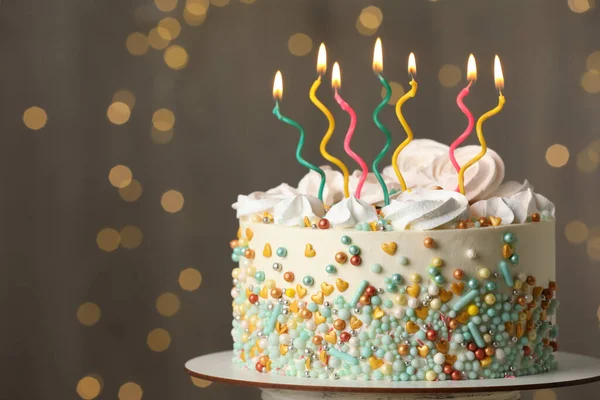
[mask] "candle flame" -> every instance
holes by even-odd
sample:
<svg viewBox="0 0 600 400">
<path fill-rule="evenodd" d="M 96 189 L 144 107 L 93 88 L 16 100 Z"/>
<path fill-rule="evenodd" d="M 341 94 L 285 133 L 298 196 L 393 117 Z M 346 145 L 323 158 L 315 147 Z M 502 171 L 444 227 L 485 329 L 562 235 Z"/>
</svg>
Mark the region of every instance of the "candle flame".
<svg viewBox="0 0 600 400">
<path fill-rule="evenodd" d="M 381 73 L 383 70 L 383 65 L 382 46 L 381 39 L 377 38 L 375 45 L 374 51 L 373 62 L 373 70 L 377 73 Z"/>
<path fill-rule="evenodd" d="M 416 64 L 415 57 L 414 53 L 411 52 L 409 56 L 408 63 L 408 71 L 409 75 L 413 76 L 416 75 Z"/>
<path fill-rule="evenodd" d="M 476 62 L 473 54 L 470 54 L 469 59 L 468 57 L 467 76 L 467 80 L 470 81 L 476 81 L 477 79 L 477 73 Z"/>
<path fill-rule="evenodd" d="M 333 66 L 332 73 L 332 87 L 335 89 L 339 89 L 341 86 L 341 76 L 339 64 L 338 62 L 335 62 Z"/>
<path fill-rule="evenodd" d="M 502 68 L 498 55 L 495 56 L 494 65 L 494 72 L 495 82 L 496 88 L 500 91 L 504 89 L 504 79 L 503 75 Z"/>
<path fill-rule="evenodd" d="M 273 88 L 273 95 L 274 99 L 278 100 L 282 100 L 283 88 L 282 75 L 280 71 L 277 71 L 277 72 L 275 76 Z"/>
<path fill-rule="evenodd" d="M 321 43 L 320 47 L 319 48 L 317 62 L 317 71 L 319 75 L 324 75 L 326 71 L 327 61 L 326 49 L 324 43 Z"/>
</svg>

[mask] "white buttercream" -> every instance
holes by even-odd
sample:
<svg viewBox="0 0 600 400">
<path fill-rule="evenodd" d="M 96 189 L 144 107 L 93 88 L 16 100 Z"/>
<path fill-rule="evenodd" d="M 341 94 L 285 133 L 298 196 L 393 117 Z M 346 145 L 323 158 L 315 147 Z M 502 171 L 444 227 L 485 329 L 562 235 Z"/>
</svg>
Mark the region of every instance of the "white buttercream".
<svg viewBox="0 0 600 400">
<path fill-rule="evenodd" d="M 324 203 L 330 205 L 341 200 L 344 196 L 343 189 L 343 174 L 336 170 L 334 170 L 328 165 L 319 167 L 325 172 L 326 178 L 323 194 L 323 199 Z M 316 171 L 310 170 L 300 181 L 298 185 L 298 193 L 317 197 L 321 181 L 321 177 Z"/>
<path fill-rule="evenodd" d="M 236 214 L 237 218 L 263 212 L 272 212 L 276 204 L 280 202 L 284 198 L 292 196 L 296 194 L 298 190 L 285 183 L 283 183 L 276 187 L 264 192 L 257 191 L 247 195 L 238 195 L 237 202 L 232 205 L 232 208 L 237 211 Z"/>
<path fill-rule="evenodd" d="M 469 214 L 469 207 L 467 198 L 459 193 L 454 191 L 440 190 L 412 189 L 401 194 L 398 198 L 382 209 L 382 213 L 385 219 L 389 221 L 395 229 L 402 230 L 410 229 L 413 230 L 429 230 L 437 228 L 445 227 L 459 220 L 468 218 Z"/>
<path fill-rule="evenodd" d="M 449 148 L 447 145 L 428 139 L 414 139 L 402 150 L 397 159 L 399 168 L 408 187 L 431 187 L 437 184 L 430 180 L 430 176 L 427 172 L 431 166 L 434 159 L 448 153 Z M 398 183 L 396 174 L 392 166 L 388 166 L 383 169 L 382 174 L 385 178 L 393 182 Z"/>
<path fill-rule="evenodd" d="M 554 204 L 545 197 L 540 194 L 535 193 L 529 188 L 525 190 L 515 194 L 509 198 L 519 203 L 526 211 L 527 215 L 530 215 L 534 213 L 542 213 L 549 217 L 555 217 L 555 208 Z"/>
<path fill-rule="evenodd" d="M 374 173 L 368 173 L 367 177 L 361 191 L 360 199 L 370 204 L 378 204 L 384 200 L 383 191 L 381 186 Z M 350 194 L 354 194 L 360 178 L 362 171 L 355 170 L 349 178 L 349 186 Z M 389 191 L 395 190 L 399 190 L 400 186 L 395 176 L 391 178 L 382 174 L 385 183 Z"/>
<path fill-rule="evenodd" d="M 488 217 L 492 216 L 501 218 L 502 220 L 501 224 L 506 225 L 514 223 L 521 223 L 525 221 L 527 217 L 526 210 L 516 201 L 509 198 L 501 197 L 495 197 L 488 199 L 479 201 L 470 206 L 473 217 Z"/>
<path fill-rule="evenodd" d="M 489 198 L 498 197 L 503 197 L 508 198 L 515 194 L 528 189 L 533 189 L 532 185 L 526 180 L 524 182 L 512 181 L 503 182 L 500 186 L 489 195 Z"/>
<path fill-rule="evenodd" d="M 273 216 L 275 223 L 287 226 L 304 226 L 304 217 L 308 217 L 312 221 L 323 216 L 325 212 L 324 209 L 323 202 L 313 196 L 298 194 L 295 195 L 281 200 L 274 206 Z"/>
<path fill-rule="evenodd" d="M 341 201 L 333 206 L 331 208 L 324 217 L 330 222 L 333 227 L 342 229 L 353 228 L 358 224 L 363 223 L 369 223 L 378 220 L 377 212 L 373 206 L 366 201 L 350 196 L 349 198 L 345 198 Z"/>
</svg>

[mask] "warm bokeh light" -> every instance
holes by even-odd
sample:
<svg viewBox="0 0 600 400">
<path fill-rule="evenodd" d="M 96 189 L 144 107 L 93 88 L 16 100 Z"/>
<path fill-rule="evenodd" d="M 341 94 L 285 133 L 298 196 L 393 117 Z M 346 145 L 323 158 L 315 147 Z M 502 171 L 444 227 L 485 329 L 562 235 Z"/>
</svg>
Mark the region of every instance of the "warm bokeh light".
<svg viewBox="0 0 600 400">
<path fill-rule="evenodd" d="M 167 144 L 173 139 L 174 135 L 174 130 L 172 129 L 165 131 L 160 131 L 153 127 L 152 126 L 151 133 L 151 139 L 153 143 L 162 145 Z"/>
<path fill-rule="evenodd" d="M 167 65 L 172 69 L 177 70 L 183 69 L 187 65 L 189 56 L 186 50 L 182 47 L 178 45 L 172 45 L 165 50 L 164 56 L 164 60 Z"/>
<path fill-rule="evenodd" d="M 504 88 L 504 80 L 502 68 L 500 60 L 498 55 L 496 55 L 494 61 L 494 75 L 495 85 L 498 90 L 502 91 Z"/>
<path fill-rule="evenodd" d="M 135 96 L 131 91 L 123 89 L 118 91 L 114 93 L 112 99 L 113 103 L 118 102 L 126 104 L 130 110 L 134 108 L 136 100 Z"/>
<path fill-rule="evenodd" d="M 170 41 L 176 39 L 179 35 L 181 31 L 181 26 L 178 20 L 172 17 L 166 17 L 159 22 L 158 26 L 159 30 L 159 34 L 165 39 Z"/>
<path fill-rule="evenodd" d="M 82 304 L 78 307 L 76 315 L 78 320 L 82 325 L 90 327 L 96 324 L 99 320 L 101 316 L 101 312 L 100 307 L 96 304 L 91 302 L 87 302 Z"/>
<path fill-rule="evenodd" d="M 557 396 L 555 392 L 553 390 L 549 389 L 543 389 L 541 390 L 534 391 L 533 400 L 557 400 Z"/>
<path fill-rule="evenodd" d="M 567 239 L 570 243 L 577 244 L 583 243 L 587 239 L 589 235 L 589 231 L 587 225 L 582 221 L 574 220 L 570 222 L 565 226 L 565 235 Z"/>
<path fill-rule="evenodd" d="M 256 2 L 258 0 L 240 0 L 241 3 L 248 4 L 252 4 Z"/>
<path fill-rule="evenodd" d="M 450 88 L 454 87 L 461 81 L 461 77 L 462 73 L 460 67 L 452 64 L 446 64 L 439 70 L 438 77 L 440 84 L 446 88 Z"/>
<path fill-rule="evenodd" d="M 327 59 L 326 48 L 323 42 L 320 46 L 319 48 L 317 62 L 317 73 L 321 75 L 324 75 L 326 71 L 327 65 Z"/>
<path fill-rule="evenodd" d="M 107 117 L 111 123 L 118 125 L 122 125 L 126 123 L 130 119 L 131 113 L 131 109 L 126 103 L 119 101 L 111 103 L 107 110 Z"/>
<path fill-rule="evenodd" d="M 154 2 L 158 10 L 165 12 L 173 11 L 177 5 L 178 0 L 154 0 Z"/>
<path fill-rule="evenodd" d="M 332 83 L 332 87 L 335 89 L 339 89 L 341 86 L 341 74 L 339 64 L 338 62 L 335 62 L 333 66 L 332 73 L 332 80 L 331 78 Z"/>
<path fill-rule="evenodd" d="M 180 307 L 180 301 L 177 295 L 173 293 L 169 292 L 165 292 L 158 297 L 156 301 L 156 308 L 159 314 L 163 316 L 170 317 L 176 314 Z"/>
<path fill-rule="evenodd" d="M 139 227 L 128 225 L 123 227 L 120 232 L 120 236 L 121 246 L 125 248 L 132 249 L 139 247 L 143 240 L 143 236 L 142 232 Z"/>
<path fill-rule="evenodd" d="M 362 10 L 359 16 L 359 21 L 362 26 L 369 30 L 377 30 L 381 24 L 383 19 L 383 13 L 378 7 L 374 6 L 368 6 Z"/>
<path fill-rule="evenodd" d="M 33 106 L 25 110 L 23 114 L 23 121 L 26 127 L 32 130 L 37 130 L 41 129 L 46 125 L 47 121 L 47 114 L 45 110 L 37 106 Z"/>
<path fill-rule="evenodd" d="M 600 261 L 600 236 L 592 236 L 588 239 L 586 247 L 587 253 L 589 257 L 592 261 Z"/>
<path fill-rule="evenodd" d="M 312 49 L 313 42 L 311 38 L 307 35 L 303 33 L 293 33 L 288 40 L 288 49 L 290 53 L 296 56 L 304 56 L 308 54 Z"/>
<path fill-rule="evenodd" d="M 391 89 L 392 87 L 392 95 L 389 101 L 388 102 L 389 105 L 391 105 L 395 106 L 398 101 L 403 94 L 404 96 L 405 90 L 402 84 L 398 82 L 392 81 L 389 82 Z M 382 86 L 381 91 L 381 96 L 382 100 L 384 98 L 386 94 L 386 90 Z"/>
<path fill-rule="evenodd" d="M 547 149 L 545 157 L 548 164 L 553 167 L 558 168 L 562 167 L 568 163 L 569 157 L 569 152 L 568 148 L 563 145 L 559 144 L 553 144 Z"/>
<path fill-rule="evenodd" d="M 148 51 L 149 46 L 148 37 L 142 33 L 138 32 L 134 32 L 127 37 L 126 42 L 126 47 L 129 53 L 136 56 L 140 56 L 144 54 Z"/>
<path fill-rule="evenodd" d="M 467 72 L 467 80 L 470 81 L 476 81 L 477 79 L 477 73 L 476 62 L 475 58 L 473 54 L 470 54 L 468 59 Z"/>
<path fill-rule="evenodd" d="M 133 175 L 131 171 L 128 166 L 122 165 L 117 165 L 110 169 L 108 177 L 111 185 L 117 188 L 123 188 L 127 186 L 131 183 Z"/>
<path fill-rule="evenodd" d="M 142 186 L 140 182 L 134 179 L 130 183 L 130 184 L 122 188 L 119 188 L 119 194 L 124 201 L 131 202 L 137 201 L 140 197 L 142 193 Z"/>
<path fill-rule="evenodd" d="M 217 7 L 223 7 L 229 4 L 230 2 L 230 0 L 211 0 L 211 4 Z"/>
<path fill-rule="evenodd" d="M 180 286 L 183 290 L 189 291 L 193 291 L 198 289 L 202 282 L 202 277 L 201 272 L 191 267 L 185 269 L 181 271 L 179 275 L 178 282 Z"/>
<path fill-rule="evenodd" d="M 593 147 L 587 147 L 578 153 L 576 160 L 576 164 L 579 171 L 583 173 L 589 173 L 594 172 L 597 168 L 600 162 L 599 153 L 595 151 Z"/>
<path fill-rule="evenodd" d="M 134 382 L 128 382 L 124 384 L 119 388 L 118 396 L 118 400 L 141 400 L 143 395 L 143 391 L 140 385 Z"/>
<path fill-rule="evenodd" d="M 164 49 L 169 45 L 170 41 L 165 39 L 161 36 L 159 32 L 158 27 L 151 29 L 149 33 L 148 34 L 148 42 L 151 47 L 155 49 L 160 50 Z"/>
<path fill-rule="evenodd" d="M 200 388 L 205 388 L 212 384 L 212 382 L 207 380 L 205 380 L 191 376 L 190 376 L 192 383 L 196 386 Z"/>
<path fill-rule="evenodd" d="M 408 74 L 412 76 L 416 75 L 417 71 L 416 64 L 415 56 L 414 53 L 411 52 L 409 56 L 408 63 Z"/>
<path fill-rule="evenodd" d="M 355 26 L 357 30 L 361 35 L 368 36 L 373 36 L 377 31 L 377 29 L 371 29 L 364 26 L 359 15 L 359 17 L 357 17 Z"/>
<path fill-rule="evenodd" d="M 173 128 L 175 121 L 175 117 L 174 113 L 170 110 L 165 108 L 161 108 L 153 113 L 152 123 L 155 128 L 160 131 L 167 131 Z"/>
<path fill-rule="evenodd" d="M 590 10 L 595 7 L 595 5 L 594 0 L 568 0 L 567 2 L 569 7 L 573 12 L 578 13 L 584 13 Z"/>
<path fill-rule="evenodd" d="M 600 73 L 600 51 L 595 51 L 588 56 L 586 61 L 586 65 L 589 71 L 593 71 L 598 72 Z"/>
<path fill-rule="evenodd" d="M 193 26 L 199 26 L 203 24 L 206 19 L 206 12 L 200 14 L 196 14 L 190 11 L 186 8 L 183 13 L 183 16 L 184 20 L 188 25 Z"/>
<path fill-rule="evenodd" d="M 600 72 L 594 70 L 587 71 L 582 75 L 581 82 L 583 89 L 587 92 L 592 94 L 596 94 L 600 92 Z"/>
<path fill-rule="evenodd" d="M 76 391 L 81 398 L 85 400 L 89 400 L 94 399 L 100 394 L 102 387 L 101 381 L 96 376 L 88 375 L 79 380 L 76 387 Z"/>
<path fill-rule="evenodd" d="M 374 49 L 373 62 L 373 68 L 374 72 L 379 73 L 383 72 L 383 62 L 382 47 L 382 43 L 380 38 L 377 38 Z"/>
<path fill-rule="evenodd" d="M 153 351 L 157 352 L 161 352 L 167 350 L 170 345 L 171 341 L 171 337 L 168 331 L 162 328 L 158 328 L 149 332 L 147 339 L 147 344 L 149 348 Z"/>
<path fill-rule="evenodd" d="M 170 190 L 162 194 L 161 201 L 161 205 L 166 212 L 173 213 L 179 212 L 182 208 L 184 204 L 184 198 L 181 192 L 174 190 Z"/>
<path fill-rule="evenodd" d="M 107 252 L 111 252 L 115 250 L 119 247 L 121 239 L 118 231 L 112 228 L 103 228 L 98 232 L 96 240 L 97 244 L 100 249 Z"/>
<path fill-rule="evenodd" d="M 280 71 L 277 71 L 274 79 L 273 90 L 273 95 L 274 99 L 279 100 L 283 99 L 282 98 L 283 90 L 283 86 L 282 75 Z"/>
</svg>

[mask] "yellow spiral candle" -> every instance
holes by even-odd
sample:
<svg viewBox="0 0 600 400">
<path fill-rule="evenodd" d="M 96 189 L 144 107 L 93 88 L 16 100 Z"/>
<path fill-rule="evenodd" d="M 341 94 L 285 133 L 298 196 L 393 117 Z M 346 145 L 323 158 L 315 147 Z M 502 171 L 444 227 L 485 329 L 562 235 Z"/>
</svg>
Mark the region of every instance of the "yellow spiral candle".
<svg viewBox="0 0 600 400">
<path fill-rule="evenodd" d="M 316 92 L 320 85 L 322 76 L 326 71 L 326 52 L 324 44 L 321 44 L 318 55 L 317 66 L 318 77 L 311 87 L 309 94 L 310 99 L 315 106 L 325 115 L 329 123 L 329 126 L 320 144 L 320 152 L 325 159 L 334 164 L 342 171 L 344 182 L 344 196 L 349 198 L 349 173 L 348 169 L 342 161 L 327 152 L 326 147 L 332 136 L 335 129 L 335 121 L 332 114 L 316 96 Z"/>
<path fill-rule="evenodd" d="M 402 105 L 410 98 L 414 98 L 417 91 L 418 85 L 414 78 L 416 71 L 416 64 L 414 55 L 412 52 L 409 57 L 408 66 L 408 71 L 411 76 L 411 80 L 410 83 L 411 89 L 399 99 L 396 105 L 396 111 L 397 117 L 406 132 L 407 137 L 396 149 L 392 157 L 392 165 L 401 187 L 402 191 L 406 191 L 407 186 L 398 165 L 398 157 L 402 150 L 412 141 L 414 136 L 412 131 L 402 113 Z"/>
<path fill-rule="evenodd" d="M 481 150 L 476 156 L 461 167 L 458 176 L 458 184 L 460 193 L 464 195 L 465 194 L 464 175 L 467 169 L 481 159 L 487 153 L 487 145 L 482 130 L 482 126 L 485 121 L 491 117 L 497 114 L 502 110 L 505 103 L 505 99 L 502 93 L 504 86 L 504 79 L 499 58 L 496 54 L 494 65 L 495 84 L 499 92 L 498 105 L 493 109 L 487 112 L 480 117 L 477 122 L 476 127 L 477 136 L 481 146 Z"/>
</svg>

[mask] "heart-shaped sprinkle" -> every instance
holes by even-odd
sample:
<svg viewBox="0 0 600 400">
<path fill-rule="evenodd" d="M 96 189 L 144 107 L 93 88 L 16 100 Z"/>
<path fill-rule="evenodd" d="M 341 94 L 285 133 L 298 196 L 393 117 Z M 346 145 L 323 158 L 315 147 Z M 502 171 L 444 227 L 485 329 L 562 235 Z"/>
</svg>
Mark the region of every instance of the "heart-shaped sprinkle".
<svg viewBox="0 0 600 400">
<path fill-rule="evenodd" d="M 440 353 L 445 354 L 449 351 L 450 344 L 447 340 L 443 340 L 443 339 L 436 343 L 436 348 Z"/>
<path fill-rule="evenodd" d="M 294 313 L 298 312 L 299 311 L 299 307 L 298 306 L 297 301 L 294 301 L 290 304 L 289 309 L 290 311 Z"/>
<path fill-rule="evenodd" d="M 268 243 L 266 243 L 263 250 L 263 256 L 267 258 L 271 257 L 272 255 L 272 249 L 270 244 Z"/>
<path fill-rule="evenodd" d="M 420 357 L 424 358 L 428 355 L 430 350 L 428 346 L 427 345 L 423 345 L 421 346 L 417 346 L 418 353 Z"/>
<path fill-rule="evenodd" d="M 287 324 L 283 324 L 282 326 L 279 322 L 277 322 L 275 328 L 276 332 L 279 334 L 283 334 L 288 332 L 288 328 Z"/>
<path fill-rule="evenodd" d="M 442 288 L 440 288 L 439 293 L 439 297 L 442 302 L 445 303 L 451 300 L 453 296 L 453 292 L 452 291 L 448 291 Z"/>
<path fill-rule="evenodd" d="M 492 362 L 492 358 L 491 357 L 487 357 L 482 360 L 480 360 L 480 363 L 483 368 L 485 368 L 489 366 Z"/>
<path fill-rule="evenodd" d="M 382 250 L 386 253 L 390 255 L 394 255 L 396 253 L 397 249 L 397 244 L 394 242 L 386 242 L 381 245 Z"/>
<path fill-rule="evenodd" d="M 455 282 L 451 284 L 451 290 L 455 295 L 460 296 L 463 292 L 464 288 L 464 284 L 463 282 L 459 282 L 457 283 Z"/>
<path fill-rule="evenodd" d="M 314 314 L 315 323 L 318 324 L 324 323 L 326 320 L 326 318 L 318 311 L 317 310 Z"/>
<path fill-rule="evenodd" d="M 363 322 L 355 316 L 353 314 L 350 319 L 350 325 L 351 329 L 359 329 L 363 324 Z"/>
<path fill-rule="evenodd" d="M 411 297 L 416 298 L 419 296 L 421 289 L 419 285 L 415 283 L 415 284 L 412 285 L 407 287 L 406 289 L 406 293 Z"/>
<path fill-rule="evenodd" d="M 338 291 L 343 292 L 347 290 L 349 286 L 348 282 L 345 281 L 339 278 L 337 278 L 335 283 L 338 290 Z"/>
<path fill-rule="evenodd" d="M 406 324 L 405 328 L 408 333 L 413 334 L 419 331 L 420 330 L 419 326 L 412 321 L 408 321 Z"/>
<path fill-rule="evenodd" d="M 265 285 L 261 290 L 259 294 L 259 296 L 266 299 L 267 297 L 268 299 L 268 289 Z"/>
<path fill-rule="evenodd" d="M 384 315 L 384 313 L 382 309 L 378 306 L 373 310 L 373 318 L 375 319 L 379 319 L 383 317 Z"/>
<path fill-rule="evenodd" d="M 238 227 L 237 233 L 236 235 L 238 239 L 241 239 L 242 233 L 241 226 L 239 229 Z"/>
<path fill-rule="evenodd" d="M 414 310 L 414 311 L 418 318 L 423 320 L 426 319 L 429 314 L 429 309 L 426 307 L 418 307 L 418 308 Z"/>
<path fill-rule="evenodd" d="M 304 225 L 306 227 L 311 227 L 311 223 L 308 217 L 306 215 L 303 219 Z"/>
<path fill-rule="evenodd" d="M 280 354 L 282 355 L 286 355 L 288 351 L 288 346 L 284 344 L 281 344 L 279 347 Z"/>
<path fill-rule="evenodd" d="M 325 365 L 329 364 L 328 363 L 328 360 L 329 358 L 327 354 L 324 350 L 321 350 L 319 354 L 319 360 Z"/>
<path fill-rule="evenodd" d="M 335 330 L 331 330 L 328 334 L 325 335 L 325 340 L 330 343 L 333 344 L 335 344 L 337 340 L 337 335 Z"/>
<path fill-rule="evenodd" d="M 516 336 L 517 338 L 521 338 L 523 336 L 524 332 L 524 328 L 523 324 L 519 323 L 516 326 Z"/>
<path fill-rule="evenodd" d="M 502 218 L 498 217 L 491 216 L 490 218 L 489 216 L 490 223 L 491 221 L 492 226 L 499 226 L 502 222 Z"/>
<path fill-rule="evenodd" d="M 322 284 L 321 282 L 321 287 L 322 291 L 325 296 L 329 296 L 334 290 L 334 289 L 333 285 L 329 285 L 328 283 L 324 282 Z"/>
<path fill-rule="evenodd" d="M 306 289 L 302 286 L 299 284 L 297 284 L 296 287 L 296 291 L 298 295 L 298 296 L 301 300 L 307 293 L 307 289 Z"/>
<path fill-rule="evenodd" d="M 503 258 L 508 259 L 513 255 L 513 251 L 512 247 L 508 244 L 504 244 L 502 248 L 502 252 Z"/>
<path fill-rule="evenodd" d="M 311 296 L 311 300 L 315 303 L 321 305 L 322 305 L 324 301 L 324 297 L 322 292 L 320 290 L 318 293 Z"/>
<path fill-rule="evenodd" d="M 454 364 L 457 360 L 457 356 L 455 355 L 446 354 L 445 357 L 445 362 L 450 365 L 454 365 Z"/>
<path fill-rule="evenodd" d="M 311 244 L 306 244 L 305 249 L 305 255 L 306 257 L 311 258 L 315 256 L 316 254 L 316 252 Z"/>
<path fill-rule="evenodd" d="M 253 233 L 252 229 L 248 228 L 246 228 L 245 233 L 246 233 L 246 237 L 248 241 L 252 240 L 253 236 L 254 233 Z"/>
<path fill-rule="evenodd" d="M 468 312 L 464 311 L 456 317 L 456 321 L 464 325 L 465 324 L 468 322 L 469 316 Z"/>
<path fill-rule="evenodd" d="M 376 357 L 372 356 L 370 356 L 369 359 L 369 363 L 372 370 L 375 370 L 383 366 L 384 362 L 382 359 L 377 359 Z"/>
</svg>

